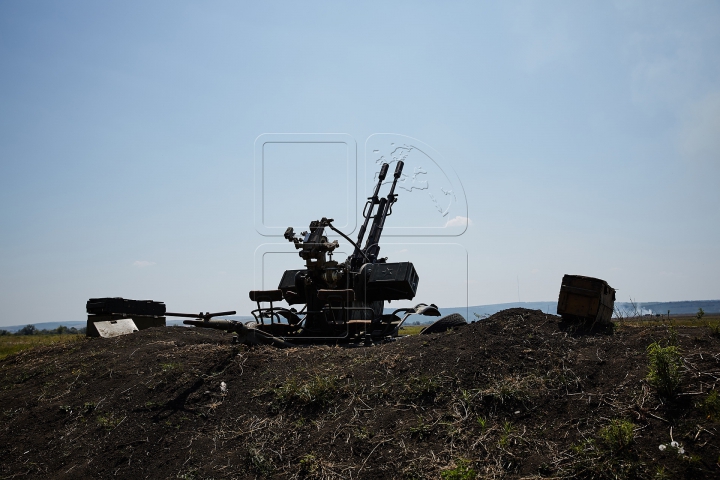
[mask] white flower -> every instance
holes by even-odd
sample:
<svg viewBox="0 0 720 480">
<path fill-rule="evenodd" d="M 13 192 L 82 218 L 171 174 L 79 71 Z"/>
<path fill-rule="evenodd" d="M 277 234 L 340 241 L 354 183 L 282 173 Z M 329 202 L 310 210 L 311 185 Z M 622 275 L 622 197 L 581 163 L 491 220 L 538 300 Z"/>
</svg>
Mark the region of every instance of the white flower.
<svg viewBox="0 0 720 480">
<path fill-rule="evenodd" d="M 683 454 L 685 453 L 684 449 L 685 448 L 681 447 L 678 449 L 678 453 L 682 455 Z"/>
<path fill-rule="evenodd" d="M 661 451 L 665 451 L 667 447 L 666 446 L 665 444 L 661 444 L 660 443 L 659 448 Z"/>
<path fill-rule="evenodd" d="M 674 448 L 678 448 L 679 447 L 679 443 L 675 441 L 672 441 L 670 444 L 670 446 Z"/>
<path fill-rule="evenodd" d="M 221 391 L 223 394 L 227 392 L 227 384 L 223 381 L 222 383 L 221 381 L 220 387 Z"/>
</svg>

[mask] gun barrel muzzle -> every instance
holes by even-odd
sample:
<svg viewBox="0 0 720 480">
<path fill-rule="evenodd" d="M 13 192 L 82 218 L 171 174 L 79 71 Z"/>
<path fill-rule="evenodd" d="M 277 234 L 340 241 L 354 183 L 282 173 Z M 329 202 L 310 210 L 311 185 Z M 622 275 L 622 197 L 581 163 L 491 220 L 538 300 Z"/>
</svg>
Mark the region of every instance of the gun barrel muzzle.
<svg viewBox="0 0 720 480">
<path fill-rule="evenodd" d="M 379 174 L 379 180 L 382 181 L 385 179 L 389 166 L 387 163 L 383 163 Z"/>
</svg>

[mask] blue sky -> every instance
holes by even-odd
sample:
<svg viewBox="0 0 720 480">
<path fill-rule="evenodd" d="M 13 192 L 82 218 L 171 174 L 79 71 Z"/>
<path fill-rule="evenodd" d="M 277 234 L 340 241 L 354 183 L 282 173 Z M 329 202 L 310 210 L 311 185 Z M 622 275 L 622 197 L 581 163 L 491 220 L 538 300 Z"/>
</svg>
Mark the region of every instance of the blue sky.
<svg viewBox="0 0 720 480">
<path fill-rule="evenodd" d="M 298 227 L 326 215 L 322 204 L 335 208 L 339 197 L 364 197 L 367 138 L 376 133 L 404 134 L 430 147 L 461 182 L 471 224 L 458 237 L 387 238 L 387 242 L 452 243 L 452 248 L 416 246 L 423 301 L 450 306 L 518 301 L 530 301 L 555 300 L 563 273 L 597 276 L 619 289 L 619 301 L 720 299 L 720 5 L 716 2 L 376 2 L 247 3 L 235 2 L 0 2 L 0 325 L 83 319 L 86 299 L 101 296 L 156 299 L 179 311 L 250 310 L 247 292 L 255 286 L 257 248 L 280 240 L 258 234 L 254 219 L 255 139 L 265 133 L 343 133 L 356 143 L 358 192 L 318 191 L 314 182 L 325 179 L 346 183 L 349 172 L 279 169 L 293 174 L 296 186 L 284 176 L 268 196 L 268 209 L 297 217 Z M 413 194 L 402 193 L 391 223 L 420 214 Z M 383 250 L 395 261 L 413 250 L 400 245 Z"/>
</svg>

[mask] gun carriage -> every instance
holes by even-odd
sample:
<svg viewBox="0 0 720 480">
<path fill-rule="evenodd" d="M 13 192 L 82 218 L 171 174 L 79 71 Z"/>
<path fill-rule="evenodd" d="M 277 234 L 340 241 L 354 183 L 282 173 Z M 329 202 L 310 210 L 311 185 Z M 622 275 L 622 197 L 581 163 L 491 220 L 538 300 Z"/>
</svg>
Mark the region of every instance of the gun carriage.
<svg viewBox="0 0 720 480">
<path fill-rule="evenodd" d="M 249 293 L 250 300 L 256 302 L 257 308 L 251 312 L 255 320 L 246 324 L 230 320 L 197 319 L 183 321 L 187 324 L 236 332 L 242 343 L 263 343 L 281 346 L 312 343 L 371 343 L 395 338 L 404 321 L 412 314 L 441 316 L 435 305 L 419 304 L 411 308 L 399 308 L 389 314 L 384 314 L 385 303 L 394 300 L 412 300 L 416 295 L 419 277 L 411 261 L 391 263 L 380 257 L 380 240 L 385 223 L 398 199 L 395 189 L 404 164 L 398 160 L 388 196 L 380 197 L 380 191 L 390 166 L 385 162 L 380 170 L 373 194 L 367 201 L 363 210 L 364 220 L 355 242 L 333 225 L 333 219 L 325 218 L 311 222 L 308 230 L 298 236 L 290 226 L 283 236 L 294 245 L 305 264 L 305 269 L 286 270 L 276 290 L 253 291 Z M 325 229 L 335 232 L 352 245 L 353 253 L 343 262 L 334 261 L 333 252 L 339 247 L 338 240 L 329 242 Z M 289 307 L 276 306 L 284 300 Z M 370 229 L 366 240 L 365 235 L 369 225 Z"/>
</svg>

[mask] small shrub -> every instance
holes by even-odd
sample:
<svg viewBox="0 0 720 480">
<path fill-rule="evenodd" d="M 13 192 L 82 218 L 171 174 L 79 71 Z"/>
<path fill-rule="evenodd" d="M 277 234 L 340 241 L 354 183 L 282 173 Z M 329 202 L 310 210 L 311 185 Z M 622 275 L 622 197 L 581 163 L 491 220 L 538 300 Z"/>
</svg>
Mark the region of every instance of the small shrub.
<svg viewBox="0 0 720 480">
<path fill-rule="evenodd" d="M 669 345 L 663 348 L 658 342 L 654 342 L 646 348 L 649 362 L 649 371 L 647 377 L 647 381 L 657 390 L 660 395 L 671 399 L 679 390 L 682 374 L 681 370 L 682 360 L 679 348 L 674 345 Z"/>
<path fill-rule="evenodd" d="M 696 316 L 697 319 L 701 321 L 705 314 L 705 313 L 703 309 L 701 308 L 699 308 L 697 313 Z"/>
<path fill-rule="evenodd" d="M 599 435 L 607 447 L 613 452 L 617 452 L 631 444 L 634 438 L 634 429 L 635 425 L 630 421 L 618 419 L 613 419 L 610 424 L 600 430 Z"/>
<path fill-rule="evenodd" d="M 455 468 L 446 470 L 441 472 L 441 478 L 444 480 L 474 480 L 477 476 L 477 472 L 473 469 L 469 460 L 463 459 L 459 459 L 455 461 L 456 466 Z"/>
</svg>

